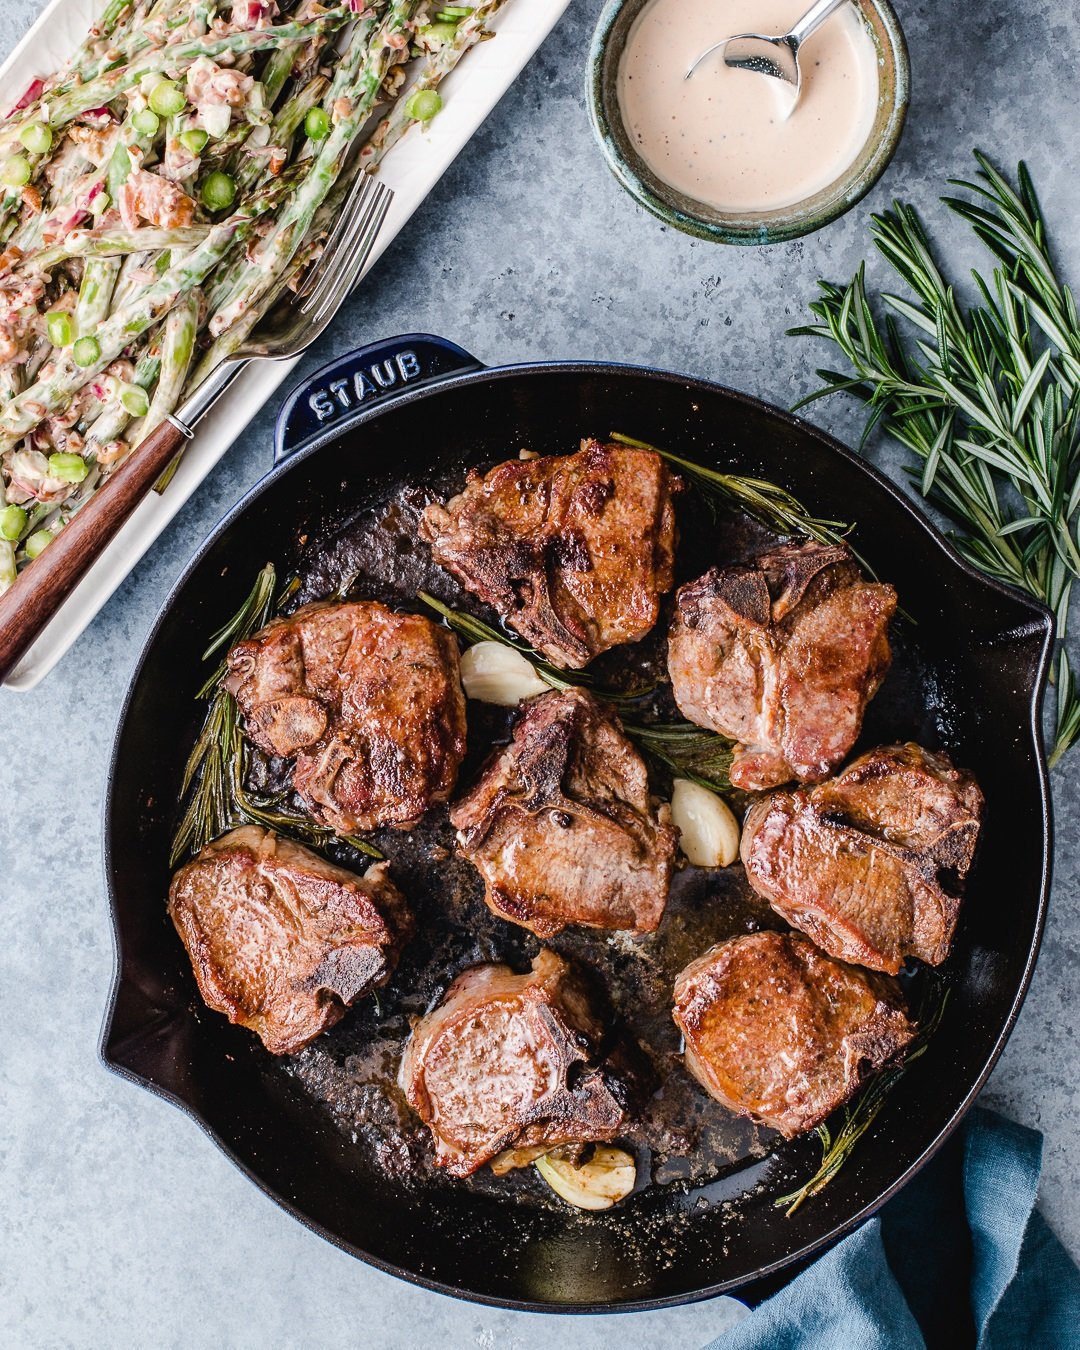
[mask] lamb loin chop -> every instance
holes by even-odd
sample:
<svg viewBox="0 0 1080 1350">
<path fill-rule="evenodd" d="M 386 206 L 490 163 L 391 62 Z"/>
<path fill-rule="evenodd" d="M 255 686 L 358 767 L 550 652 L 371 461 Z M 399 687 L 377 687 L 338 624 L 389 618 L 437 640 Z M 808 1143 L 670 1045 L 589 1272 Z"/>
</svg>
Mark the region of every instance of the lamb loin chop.
<svg viewBox="0 0 1080 1350">
<path fill-rule="evenodd" d="M 800 935 L 760 931 L 720 943 L 688 966 L 676 979 L 673 1018 L 685 1037 L 685 1065 L 711 1095 L 729 1109 L 775 1129 L 790 1138 L 815 1127 L 850 1098 L 865 1077 L 901 1055 L 915 1035 L 894 982 L 831 960 Z"/>
<path fill-rule="evenodd" d="M 895 975 L 908 955 L 937 966 L 947 957 L 958 916 L 961 884 L 970 868 L 979 831 L 984 798 L 970 773 L 954 768 L 946 756 L 909 744 L 877 748 L 856 760 L 838 776 L 811 789 L 778 792 L 762 799 L 747 814 L 740 849 L 749 881 L 779 914 L 835 957 Z"/>
<path fill-rule="evenodd" d="M 375 863 L 362 877 L 327 862 L 302 847 L 257 826 L 243 826 L 214 841 L 174 874 L 167 909 L 189 954 L 200 993 L 208 1006 L 258 1034 L 271 1054 L 293 1054 L 341 1019 L 346 1008 L 388 980 L 412 925 L 402 896 L 386 874 L 387 863 Z"/>
<path fill-rule="evenodd" d="M 432 1132 L 437 1164 L 457 1176 L 466 1177 L 508 1149 L 515 1151 L 517 1163 L 564 1145 L 609 1140 L 625 1129 L 634 1088 L 601 1054 L 603 1028 L 575 971 L 557 953 L 543 949 L 526 975 L 516 975 L 502 963 L 469 968 L 454 981 L 441 1003 L 415 1025 L 403 1057 L 398 1080 L 409 1103 Z"/>
<path fill-rule="evenodd" d="M 374 602 L 306 605 L 287 618 L 278 619 L 228 652 L 225 687 L 234 694 L 245 720 L 245 734 L 264 754 L 296 758 L 292 785 L 314 820 L 344 834 L 386 826 L 410 827 L 435 803 L 446 801 L 453 790 L 466 742 L 465 703 L 461 686 L 457 641 L 450 632 L 423 616 L 396 612 Z"/>
<path fill-rule="evenodd" d="M 649 933 L 657 928 L 666 904 L 677 840 L 667 807 L 653 808 L 644 764 L 613 713 L 585 690 L 570 689 L 530 699 L 514 728 L 511 744 L 493 754 L 473 788 L 450 808 L 462 853 L 479 869 L 486 885 L 485 900 L 493 912 L 546 938 L 572 924 Z"/>
<path fill-rule="evenodd" d="M 425 510 L 419 532 L 431 545 L 435 559 L 557 666 L 577 669 L 608 648 L 641 640 L 657 622 L 660 598 L 673 584 L 675 521 L 671 497 L 679 485 L 657 453 L 585 440 L 576 454 L 503 462 L 485 475 L 472 471 L 462 492 L 445 504 L 434 503 Z"/>
<path fill-rule="evenodd" d="M 865 707 L 880 686 L 891 661 L 887 627 L 897 604 L 893 587 L 865 581 L 849 549 L 811 542 L 782 546 L 742 565 L 712 570 L 677 591 L 676 615 L 669 637 L 668 665 L 676 702 L 687 719 L 738 741 L 730 776 L 735 787 L 760 791 L 792 780 L 819 781 L 846 756 L 859 734 Z"/>
</svg>

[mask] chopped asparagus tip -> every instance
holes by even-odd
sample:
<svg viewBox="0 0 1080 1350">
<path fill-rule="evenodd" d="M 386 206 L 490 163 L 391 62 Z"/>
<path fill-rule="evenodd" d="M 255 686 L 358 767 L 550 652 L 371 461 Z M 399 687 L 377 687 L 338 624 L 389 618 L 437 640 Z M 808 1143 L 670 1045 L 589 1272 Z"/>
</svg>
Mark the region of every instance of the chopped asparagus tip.
<svg viewBox="0 0 1080 1350">
<path fill-rule="evenodd" d="M 137 112 L 132 116 L 132 127 L 142 135 L 149 137 L 156 136 L 160 128 L 161 120 L 157 113 L 148 107 Z"/>
<path fill-rule="evenodd" d="M 442 97 L 435 90 L 418 90 L 410 95 L 406 101 L 404 110 L 407 117 L 420 122 L 427 122 L 433 119 L 439 112 L 443 105 Z"/>
<path fill-rule="evenodd" d="M 32 175 L 32 170 L 29 160 L 22 156 L 15 156 L 6 160 L 0 168 L 0 181 L 4 186 L 16 188 L 21 187 L 28 183 Z"/>
<path fill-rule="evenodd" d="M 182 133 L 179 138 L 182 145 L 191 153 L 195 155 L 200 155 L 207 145 L 209 138 L 208 132 L 200 128 L 194 128 Z"/>
<path fill-rule="evenodd" d="M 48 459 L 50 476 L 64 482 L 73 483 L 79 483 L 85 478 L 88 472 L 88 464 L 81 456 L 76 454 L 56 452 L 50 455 Z"/>
<path fill-rule="evenodd" d="M 121 387 L 120 396 L 120 402 L 125 411 L 134 417 L 144 417 L 149 410 L 150 402 L 147 392 L 140 386 L 136 384 L 127 384 Z"/>
<path fill-rule="evenodd" d="M 72 351 L 73 358 L 77 366 L 84 369 L 91 367 L 97 363 L 101 355 L 101 350 L 99 340 L 92 336 L 84 336 L 75 342 Z"/>
<path fill-rule="evenodd" d="M 40 529 L 29 536 L 25 543 L 25 551 L 28 558 L 35 559 L 52 541 L 54 536 L 52 531 L 47 529 Z"/>
<path fill-rule="evenodd" d="M 53 311 L 46 316 L 46 324 L 49 341 L 54 347 L 61 348 L 69 346 L 74 338 L 74 326 L 71 314 L 66 311 Z"/>
<path fill-rule="evenodd" d="M 25 509 L 17 505 L 9 505 L 0 510 L 0 538 L 9 541 L 17 541 L 25 528 L 28 516 Z"/>
<path fill-rule="evenodd" d="M 201 189 L 201 200 L 208 211 L 215 212 L 224 210 L 231 206 L 237 195 L 237 184 L 234 178 L 221 171 L 213 171 L 205 180 Z"/>
<path fill-rule="evenodd" d="M 41 123 L 32 123 L 20 130 L 19 139 L 24 147 L 31 153 L 37 155 L 45 155 L 51 147 L 53 139 L 53 133 L 49 127 Z"/>
<path fill-rule="evenodd" d="M 177 115 L 184 109 L 187 100 L 184 93 L 176 83 L 168 80 L 164 80 L 156 85 L 150 92 L 148 100 L 149 106 L 152 111 L 160 116 L 168 117 Z"/>
<path fill-rule="evenodd" d="M 312 140 L 317 141 L 324 140 L 329 134 L 331 130 L 331 121 L 326 112 L 321 107 L 314 107 L 307 113 L 304 123 L 305 134 Z"/>
</svg>

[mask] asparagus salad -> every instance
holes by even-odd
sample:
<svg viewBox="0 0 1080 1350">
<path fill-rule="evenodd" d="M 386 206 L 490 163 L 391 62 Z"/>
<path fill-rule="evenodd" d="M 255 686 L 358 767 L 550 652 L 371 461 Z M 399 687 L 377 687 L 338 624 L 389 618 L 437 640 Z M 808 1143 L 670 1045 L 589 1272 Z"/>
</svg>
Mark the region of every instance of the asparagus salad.
<svg viewBox="0 0 1080 1350">
<path fill-rule="evenodd" d="M 32 82 L 0 125 L 0 592 L 43 550 L 100 483 L 224 359 L 239 348 L 285 287 L 294 285 L 318 252 L 355 172 L 374 171 L 390 147 L 414 124 L 431 122 L 443 106 L 439 85 L 508 0 L 457 6 L 422 0 L 108 0 L 99 19 L 64 70 Z"/>
</svg>

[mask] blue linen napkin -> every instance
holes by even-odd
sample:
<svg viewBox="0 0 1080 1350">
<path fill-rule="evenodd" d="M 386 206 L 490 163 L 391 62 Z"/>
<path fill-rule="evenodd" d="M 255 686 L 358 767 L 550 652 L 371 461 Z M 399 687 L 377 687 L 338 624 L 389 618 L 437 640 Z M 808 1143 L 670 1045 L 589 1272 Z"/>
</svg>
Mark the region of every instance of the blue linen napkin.
<svg viewBox="0 0 1080 1350">
<path fill-rule="evenodd" d="M 900 1195 L 732 1329 L 712 1342 L 705 1350 L 931 1350 L 974 1346 L 981 1350 L 1073 1350 L 1080 1347 L 1080 1273 L 1035 1206 L 1041 1163 L 1042 1135 L 977 1107 L 955 1137 Z"/>
</svg>

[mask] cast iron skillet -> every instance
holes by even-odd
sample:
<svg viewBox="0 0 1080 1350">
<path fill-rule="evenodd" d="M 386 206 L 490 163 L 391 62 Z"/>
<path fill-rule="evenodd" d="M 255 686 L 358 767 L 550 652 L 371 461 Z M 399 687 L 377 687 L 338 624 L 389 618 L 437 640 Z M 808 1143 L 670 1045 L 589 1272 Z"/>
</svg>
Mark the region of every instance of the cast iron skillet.
<svg viewBox="0 0 1080 1350">
<path fill-rule="evenodd" d="M 326 367 L 289 398 L 279 419 L 275 469 L 227 515 L 186 569 L 152 630 L 122 712 L 110 772 L 105 821 L 107 878 L 115 923 L 118 968 L 101 1049 L 107 1066 L 184 1108 L 261 1188 L 310 1227 L 369 1263 L 430 1288 L 519 1309 L 585 1311 L 659 1307 L 712 1295 L 772 1274 L 821 1248 L 879 1206 L 935 1152 L 971 1103 L 1003 1048 L 1028 986 L 1041 934 L 1049 879 L 1050 815 L 1038 717 L 1053 623 L 1041 606 L 974 573 L 892 485 L 825 434 L 761 402 L 708 383 L 639 368 L 584 363 L 486 368 L 458 347 L 427 335 L 410 335 L 363 349 Z M 165 915 L 169 844 L 181 773 L 199 715 L 192 696 L 206 674 L 199 660 L 206 638 L 239 604 L 268 556 L 285 576 L 306 541 L 453 458 L 489 465 L 525 446 L 540 452 L 569 451 L 583 434 L 603 435 L 618 429 L 696 459 L 781 482 L 821 517 L 856 521 L 853 544 L 881 576 L 897 584 L 926 664 L 920 697 L 896 735 L 942 746 L 977 775 L 988 801 L 986 824 L 951 963 L 951 995 L 941 1027 L 829 1189 L 788 1217 L 772 1201 L 814 1170 L 816 1143 L 802 1140 L 685 1195 L 669 1190 L 636 1196 L 629 1221 L 535 1209 L 458 1187 L 413 1191 L 356 1166 L 356 1149 L 319 1106 L 286 1090 L 253 1037 L 200 1007 L 186 957 Z M 642 1240 L 627 1242 L 628 1221 Z"/>
</svg>

